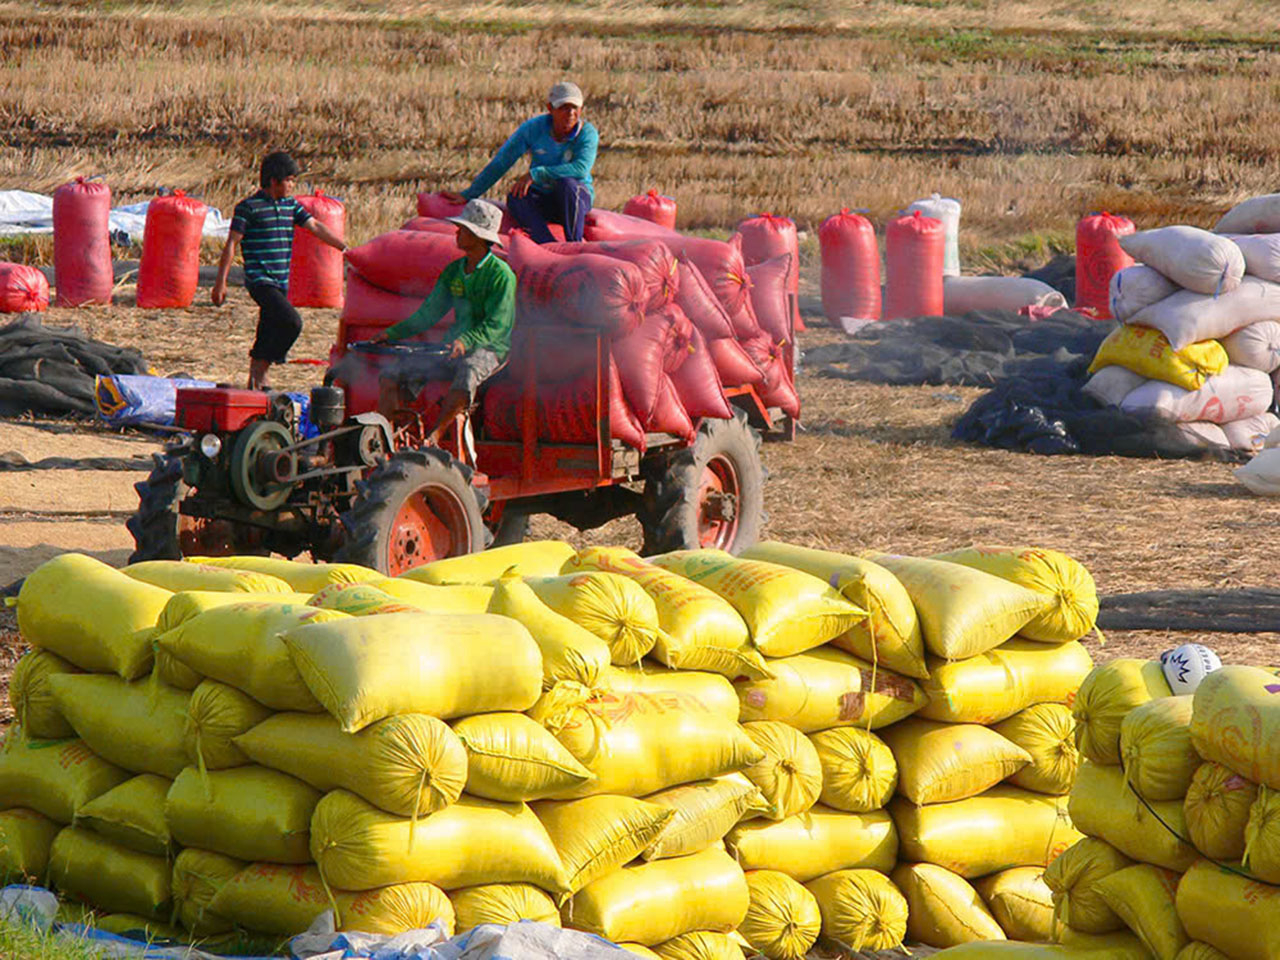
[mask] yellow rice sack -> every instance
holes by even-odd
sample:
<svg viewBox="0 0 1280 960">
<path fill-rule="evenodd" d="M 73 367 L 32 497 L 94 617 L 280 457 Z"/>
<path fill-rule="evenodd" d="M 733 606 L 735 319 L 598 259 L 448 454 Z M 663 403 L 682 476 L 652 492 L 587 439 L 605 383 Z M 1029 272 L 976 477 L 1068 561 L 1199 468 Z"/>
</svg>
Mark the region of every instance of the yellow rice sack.
<svg viewBox="0 0 1280 960">
<path fill-rule="evenodd" d="M 126 680 L 134 680 L 149 671 L 152 661 L 151 637 L 155 623 L 172 594 L 166 590 L 134 580 L 102 562 L 81 554 L 64 553 L 42 564 L 25 579 L 17 600 L 17 621 L 20 634 L 34 646 L 50 650 L 84 670 L 116 674 Z"/>
<path fill-rule="evenodd" d="M 674 815 L 674 810 L 641 800 L 620 796 L 597 796 L 568 801 L 544 801 L 534 804 L 532 808 L 554 845 L 564 869 L 568 892 L 576 892 L 587 884 L 633 860 L 657 838 Z"/>
<path fill-rule="evenodd" d="M 365 616 L 383 613 L 410 612 L 427 612 L 418 605 L 403 601 L 380 589 L 373 582 L 352 584 L 331 584 L 308 598 L 307 605 L 323 609 L 335 610 L 353 616 Z"/>
<path fill-rule="evenodd" d="M 469 775 L 467 753 L 457 735 L 441 720 L 419 714 L 396 715 L 371 725 L 355 734 L 342 733 L 336 720 L 328 716 L 280 712 L 235 739 L 235 743 L 253 762 L 287 773 L 324 792 L 339 788 L 347 789 L 383 810 L 397 815 L 415 817 L 432 813 L 458 800 Z"/>
<path fill-rule="evenodd" d="M 173 839 L 182 846 L 209 850 L 247 861 L 259 856 L 280 863 L 304 863 L 310 860 L 308 834 L 312 813 L 322 795 L 312 787 L 283 773 L 257 766 L 247 766 L 210 772 L 203 778 L 195 768 L 187 767 L 174 782 L 166 801 L 166 817 Z"/>
<path fill-rule="evenodd" d="M 652 952 L 663 960 L 739 960 L 742 956 L 742 949 L 739 942 L 733 935 L 710 931 L 694 931 L 671 939 L 655 946 Z"/>
<path fill-rule="evenodd" d="M 1190 728 L 1192 709 L 1192 695 L 1161 698 L 1139 706 L 1126 715 L 1121 726 L 1120 752 L 1128 781 L 1140 796 L 1148 800 L 1172 800 L 1185 798 L 1193 775 L 1202 762 L 1191 743 Z"/>
<path fill-rule="evenodd" d="M 1092 837 L 1086 837 L 1054 860 L 1044 872 L 1044 881 L 1051 891 L 1057 920 L 1080 932 L 1102 934 L 1124 929 L 1126 923 L 1102 894 L 1100 883 L 1105 879 L 1131 866 L 1134 862 L 1106 841 Z"/>
<path fill-rule="evenodd" d="M 1223 764 L 1250 781 L 1280 790 L 1280 708 L 1275 691 L 1277 678 L 1269 671 L 1249 666 L 1226 666 L 1207 675 L 1195 691 L 1191 730 L 1192 742 L 1202 758 Z"/>
<path fill-rule="evenodd" d="M 1252 806 L 1258 795 L 1259 787 L 1220 764 L 1205 761 L 1197 770 L 1188 788 L 1183 807 L 1189 839 L 1204 856 L 1221 861 L 1238 861 L 1244 856 L 1246 827 Z"/>
<path fill-rule="evenodd" d="M 1031 755 L 989 728 L 975 724 L 946 724 L 919 718 L 909 718 L 882 731 L 881 736 L 894 755 L 898 769 L 898 793 L 917 804 L 943 803 L 975 796 L 1014 774 L 1030 763 Z"/>
<path fill-rule="evenodd" d="M 233 740 L 271 716 L 271 711 L 244 693 L 226 684 L 206 679 L 195 688 L 188 704 L 186 725 L 184 729 L 183 742 L 188 764 L 206 769 L 222 769 L 250 764 L 251 760 Z"/>
<path fill-rule="evenodd" d="M 1226 955 L 1211 945 L 1191 940 L 1177 955 L 1176 960 L 1231 960 Z"/>
<path fill-rule="evenodd" d="M 1103 839 L 1130 857 L 1180 872 L 1186 870 L 1196 858 L 1196 850 L 1178 838 L 1187 835 L 1183 805 L 1181 801 L 1149 801 L 1150 808 L 1138 800 L 1126 783 L 1121 768 L 1087 762 L 1081 764 L 1076 784 L 1070 795 L 1069 812 L 1072 821 L 1078 829 L 1089 835 Z"/>
<path fill-rule="evenodd" d="M 1265 885 L 1241 876 L 1235 872 L 1200 859 L 1188 869 L 1178 885 L 1176 896 L 1177 913 L 1189 938 L 1211 945 L 1235 960 L 1259 960 L 1280 956 L 1280 887 Z"/>
<path fill-rule="evenodd" d="M 393 936 L 439 923 L 446 935 L 452 935 L 455 927 L 453 908 L 443 891 L 431 884 L 419 882 L 399 884 L 366 891 L 332 890 L 332 901 L 315 866 L 254 863 L 246 867 L 220 889 L 209 905 L 209 910 L 251 931 L 283 937 L 304 933 L 318 916 L 336 905 L 338 929 Z"/>
<path fill-rule="evenodd" d="M 440 613 L 477 614 L 486 612 L 494 588 L 487 584 L 456 584 L 445 586 L 425 583 L 406 577 L 398 577 L 372 581 L 369 585 L 382 591 L 400 602 L 410 604 L 427 612 Z"/>
<path fill-rule="evenodd" d="M 1082 643 L 1074 642 L 1053 646 L 1015 638 L 981 655 L 950 663 L 934 658 L 929 659 L 930 677 L 921 682 L 927 702 L 918 715 L 932 720 L 986 724 L 996 723 L 1038 703 L 1061 703 L 1070 705 L 1093 665 L 1092 659 Z"/>
<path fill-rule="evenodd" d="M 1005 934 L 979 894 L 966 879 L 940 866 L 929 863 L 902 863 L 890 874 L 893 881 L 905 897 L 909 912 L 905 926 L 908 939 L 932 946 L 943 948 L 974 942 L 1005 940 Z"/>
<path fill-rule="evenodd" d="M 1047 596 L 976 569 L 935 559 L 911 557 L 873 552 L 866 557 L 889 570 L 903 584 L 918 612 L 925 649 L 930 653 L 945 660 L 958 660 L 978 655 L 1003 644 L 1049 607 L 1051 602 Z"/>
<path fill-rule="evenodd" d="M 310 624 L 285 631 L 281 638 L 303 680 L 345 732 L 353 733 L 378 720 L 403 713 L 421 713 L 445 719 L 490 711 L 525 711 L 537 701 L 541 688 L 541 653 L 526 629 L 516 621 L 487 614 L 467 615 L 396 613 Z"/>
<path fill-rule="evenodd" d="M 873 665 L 843 651 L 828 646 L 805 653 L 768 662 L 775 675 L 773 679 L 739 682 L 735 685 L 740 703 L 741 721 L 774 720 L 789 724 L 804 732 L 813 732 L 839 726 L 858 726 L 878 729 L 898 721 L 924 707 L 926 698 L 917 682 L 885 670 L 876 670 Z"/>
<path fill-rule="evenodd" d="M 1065 814 L 1066 801 L 1001 784 L 973 798 L 919 807 L 902 797 L 895 798 L 888 807 L 897 827 L 903 860 L 928 862 L 940 865 L 968 879 L 1019 866 L 1044 866 L 1082 837 Z"/>
<path fill-rule="evenodd" d="M 565 565 L 564 572 L 596 571 L 617 574 L 637 582 L 655 602 L 660 629 L 652 652 L 655 659 L 669 667 L 684 670 L 706 670 L 732 679 L 739 676 L 765 677 L 770 675 L 763 658 L 753 646 L 746 623 L 732 605 L 712 591 L 684 577 L 644 560 L 630 550 L 618 547 L 592 547 L 581 551 Z"/>
<path fill-rule="evenodd" d="M 59 739 L 75 736 L 74 730 L 56 706 L 49 681 L 53 675 L 81 673 L 80 669 L 55 654 L 45 650 L 33 649 L 22 656 L 14 667 L 9 683 L 9 700 L 19 725 L 25 736 L 37 739 Z"/>
<path fill-rule="evenodd" d="M 601 675 L 601 686 L 615 693 L 640 693 L 658 695 L 674 695 L 683 700 L 690 698 L 700 704 L 696 709 L 713 711 L 731 721 L 737 722 L 739 711 L 738 697 L 734 687 L 725 677 L 711 672 L 669 669 L 647 660 L 634 667 L 608 667 Z"/>
<path fill-rule="evenodd" d="M 186 932 L 176 925 L 126 913 L 92 915 L 85 918 L 98 932 L 114 934 L 130 940 L 151 943 L 166 940 L 182 942 L 187 938 Z"/>
<path fill-rule="evenodd" d="M 1245 832 L 1245 849 L 1243 857 L 1243 865 L 1253 876 L 1270 884 L 1280 884 L 1280 794 L 1262 785 L 1250 810 Z"/>
<path fill-rule="evenodd" d="M 466 931 L 482 924 L 496 924 L 505 926 L 523 920 L 528 920 L 559 927 L 561 923 L 559 911 L 552 896 L 534 886 L 523 882 L 479 885 L 449 892 L 448 897 L 454 909 L 457 929 Z"/>
<path fill-rule="evenodd" d="M 0 884 L 38 882 L 44 879 L 53 841 L 62 827 L 36 811 L 19 807 L 0 811 Z"/>
<path fill-rule="evenodd" d="M 1139 864 L 1121 870 L 1102 880 L 1097 885 L 1098 893 L 1109 906 L 1142 941 L 1157 960 L 1173 960 L 1189 940 L 1176 911 L 1175 900 L 1180 874 L 1148 864 Z"/>
<path fill-rule="evenodd" d="M 134 773 L 154 773 L 170 779 L 176 777 L 187 764 L 183 735 L 190 694 L 143 680 L 127 682 L 115 676 L 79 674 L 59 674 L 50 677 L 50 686 L 58 709 L 89 747 L 104 759 Z"/>
<path fill-rule="evenodd" d="M 1155 328 L 1125 323 L 1116 328 L 1103 340 L 1088 369 L 1090 374 L 1110 365 L 1121 366 L 1149 380 L 1159 380 L 1189 391 L 1199 390 L 1210 377 L 1222 373 L 1229 364 L 1227 352 L 1218 340 L 1205 340 L 1192 343 L 1179 350 L 1174 350 L 1165 334 Z"/>
<path fill-rule="evenodd" d="M 825 581 L 793 568 L 757 560 L 739 559 L 721 550 L 693 550 L 675 552 L 649 558 L 650 562 L 705 586 L 733 605 L 746 622 L 755 647 L 767 657 L 786 657 L 817 647 L 844 633 L 867 616 L 867 611 L 850 602 Z"/>
<path fill-rule="evenodd" d="M 966 943 L 933 955 L 947 960 L 1150 960 L 1150 955 L 1137 937 L 1130 934 L 1112 934 L 1097 938 L 1100 944 L 1061 945 L 1023 943 L 1009 941 Z M 1089 940 L 1088 935 L 1077 935 L 1083 940 Z"/>
<path fill-rule="evenodd" d="M 284 632 L 303 624 L 319 624 L 353 619 L 342 613 L 289 604 L 246 602 L 209 609 L 157 638 L 159 648 L 198 674 L 233 686 L 271 709 L 320 712 L 323 708 L 304 682 L 281 638 Z"/>
<path fill-rule="evenodd" d="M 1077 725 L 1076 742 L 1081 756 L 1097 764 L 1119 764 L 1121 759 L 1120 744 L 1121 726 L 1126 715 L 1135 708 L 1152 700 L 1173 695 L 1159 662 L 1129 658 L 1119 658 L 1099 665 L 1093 669 L 1081 684 L 1072 706 Z"/>
<path fill-rule="evenodd" d="M 154 560 L 135 563 L 121 568 L 120 572 L 133 579 L 159 587 L 174 593 L 185 591 L 199 591 L 274 594 L 292 593 L 292 588 L 284 580 L 268 574 L 211 565 L 206 565 L 178 560 Z"/>
<path fill-rule="evenodd" d="M 763 815 L 770 820 L 781 820 L 808 810 L 817 802 L 822 789 L 822 769 L 815 746 L 801 733 L 791 726 L 774 721 L 755 721 L 743 725 L 744 731 L 765 754 L 761 760 L 743 770 L 743 775 L 757 787 L 768 806 Z"/>
<path fill-rule="evenodd" d="M 499 712 L 472 716 L 455 721 L 452 726 L 467 752 L 467 768 L 466 793 L 481 798 L 506 802 L 517 802 L 541 799 L 573 790 L 593 780 L 595 776 L 585 767 L 542 725 L 520 713 Z"/>
<path fill-rule="evenodd" d="M 819 798 L 822 803 L 837 810 L 858 813 L 868 812 L 885 806 L 897 788 L 898 768 L 892 752 L 878 735 L 857 727 L 842 727 L 809 735 L 816 749 L 822 770 L 822 790 Z"/>
<path fill-rule="evenodd" d="M 570 620 L 605 642 L 609 649 L 611 662 L 620 665 L 635 665 L 653 649 L 660 631 L 656 605 L 639 584 L 625 577 L 610 573 L 588 572 L 560 576 L 527 578 L 526 582 L 539 600 L 556 613 Z"/>
<path fill-rule="evenodd" d="M 528 882 L 554 894 L 567 892 L 567 881 L 559 857 L 544 827 L 528 807 L 463 797 L 456 803 L 418 821 L 387 814 L 343 789 L 328 793 L 317 806 L 311 822 L 311 856 L 331 886 L 352 890 L 364 890 L 403 882 L 425 882 L 449 889 L 492 883 Z"/>
<path fill-rule="evenodd" d="M 763 869 L 779 870 L 802 883 L 838 870 L 863 868 L 889 872 L 897 859 L 899 844 L 894 822 L 886 811 L 875 811 L 865 814 L 845 813 L 817 805 L 806 813 L 778 822 L 754 820 L 738 824 L 725 838 L 726 847 L 746 870 Z"/>
<path fill-rule="evenodd" d="M 593 692 L 578 684 L 562 683 L 544 695 L 530 712 L 531 717 L 544 725 L 597 779 L 555 797 L 561 800 L 604 793 L 642 796 L 679 784 L 738 771 L 760 760 L 764 753 L 748 738 L 739 725 L 710 710 L 697 699 L 671 694 Z"/>
<path fill-rule="evenodd" d="M 49 882 L 65 895 L 80 897 L 102 910 L 129 913 L 156 920 L 167 919 L 171 910 L 170 867 L 166 858 L 139 853 L 89 831 L 75 827 L 66 827 L 57 835 L 51 847 L 48 868 Z"/>
<path fill-rule="evenodd" d="M 131 778 L 129 773 L 95 755 L 83 741 L 74 739 L 47 741 L 26 739 L 11 729 L 0 755 L 0 809 L 19 806 L 30 808 L 61 824 L 70 824 L 80 806 Z"/>
<path fill-rule="evenodd" d="M 1083 564 L 1060 552 L 1046 548 L 975 546 L 938 555 L 933 558 L 976 569 L 1052 598 L 1051 604 L 1022 627 L 1019 633 L 1023 638 L 1050 643 L 1058 643 L 1081 639 L 1095 628 L 1099 605 L 1095 582 Z"/>
<path fill-rule="evenodd" d="M 230 557 L 185 557 L 186 562 L 210 566 L 221 567 L 270 575 L 286 582 L 292 591 L 312 595 L 330 584 L 368 582 L 383 579 L 384 575 L 363 566 L 347 563 L 316 563 L 293 561 L 273 557 L 255 556 L 234 556 Z"/>
<path fill-rule="evenodd" d="M 640 957 L 650 958 L 650 960 L 661 960 L 660 956 L 648 947 L 640 944 L 632 943 L 622 943 L 618 945 L 620 948 Z"/>
<path fill-rule="evenodd" d="M 209 909 L 210 904 L 222 887 L 231 882 L 239 872 L 247 866 L 244 862 L 221 854 L 194 848 L 188 848 L 180 851 L 174 861 L 171 885 L 176 915 L 184 927 L 194 935 L 205 937 L 230 932 L 234 923 Z"/>
<path fill-rule="evenodd" d="M 1052 892 L 1043 879 L 1044 870 L 1038 867 L 1021 867 L 999 872 L 973 881 L 973 885 L 982 897 L 992 915 L 1010 940 L 1027 941 L 1051 941 L 1053 934 L 1053 907 Z"/>
<path fill-rule="evenodd" d="M 598 686 L 603 672 L 610 664 L 610 647 L 596 635 L 545 605 L 527 584 L 514 575 L 505 575 L 496 581 L 487 612 L 516 620 L 528 630 L 542 652 L 542 687 L 545 691 L 561 680 L 575 681 L 590 687 Z"/>
<path fill-rule="evenodd" d="M 821 932 L 822 918 L 818 903 L 812 892 L 785 874 L 777 871 L 758 870 L 745 873 L 749 896 L 749 908 L 738 930 L 753 948 L 770 960 L 803 960 Z"/>
<path fill-rule="evenodd" d="M 600 878 L 579 891 L 562 910 L 562 917 L 575 928 L 597 934 L 615 942 L 627 941 L 650 945 L 660 944 L 675 937 L 698 930 L 725 932 L 735 929 L 745 917 L 749 904 L 749 893 L 741 868 L 722 849 L 712 848 L 693 855 L 625 866 Z"/>
<path fill-rule="evenodd" d="M 840 870 L 812 881 L 805 886 L 816 898 L 822 920 L 821 930 L 822 936 L 854 952 L 888 950 L 901 947 L 906 937 L 908 922 L 908 903 L 902 892 L 883 874 L 875 870 Z"/>
<path fill-rule="evenodd" d="M 770 541 L 756 544 L 743 553 L 744 559 L 760 560 L 793 568 L 814 576 L 831 585 L 856 606 L 869 612 L 868 616 L 831 641 L 832 645 L 908 677 L 923 678 L 928 675 L 918 615 L 910 596 L 897 578 L 882 566 L 864 558 Z"/>
<path fill-rule="evenodd" d="M 165 816 L 165 803 L 171 780 L 152 774 L 143 774 L 126 781 L 80 807 L 75 818 L 75 826 L 88 828 L 100 835 L 130 849 L 153 856 L 169 856 L 172 840 Z"/>
<path fill-rule="evenodd" d="M 1010 778 L 1011 784 L 1051 795 L 1067 795 L 1074 783 L 1079 764 L 1079 754 L 1074 741 L 1075 722 L 1069 707 L 1058 703 L 1042 703 L 1027 708 L 996 724 L 992 729 L 1029 753 L 1032 762 Z"/>
<path fill-rule="evenodd" d="M 720 841 L 742 819 L 762 813 L 767 805 L 757 788 L 741 774 L 731 774 L 726 776 L 679 785 L 650 795 L 644 799 L 650 803 L 670 809 L 673 813 L 656 838 L 641 854 L 647 860 L 679 856 L 699 852 Z"/>
<path fill-rule="evenodd" d="M 510 570 L 523 577 L 556 576 L 576 552 L 570 544 L 559 541 L 546 540 L 527 542 L 498 547 L 472 554 L 438 560 L 405 572 L 399 578 L 430 584 L 487 584 Z"/>
</svg>

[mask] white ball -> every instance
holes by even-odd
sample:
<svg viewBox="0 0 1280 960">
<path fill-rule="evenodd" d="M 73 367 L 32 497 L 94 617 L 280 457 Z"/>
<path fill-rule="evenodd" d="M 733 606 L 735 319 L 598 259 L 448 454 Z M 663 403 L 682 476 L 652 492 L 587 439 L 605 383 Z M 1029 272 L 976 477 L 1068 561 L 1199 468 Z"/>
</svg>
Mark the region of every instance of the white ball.
<svg viewBox="0 0 1280 960">
<path fill-rule="evenodd" d="M 1220 659 L 1215 653 L 1204 645 L 1191 643 L 1182 645 L 1162 653 L 1160 659 L 1164 674 L 1174 695 L 1183 695 L 1192 694 L 1207 674 L 1216 670 L 1222 666 Z"/>
</svg>

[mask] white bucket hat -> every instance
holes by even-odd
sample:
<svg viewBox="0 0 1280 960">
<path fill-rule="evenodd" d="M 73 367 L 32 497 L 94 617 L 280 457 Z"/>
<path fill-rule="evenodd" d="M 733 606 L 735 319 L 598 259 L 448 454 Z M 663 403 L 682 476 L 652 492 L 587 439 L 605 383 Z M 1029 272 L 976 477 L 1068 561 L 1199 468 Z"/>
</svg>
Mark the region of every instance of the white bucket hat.
<svg viewBox="0 0 1280 960">
<path fill-rule="evenodd" d="M 459 215 L 445 218 L 450 222 L 464 226 L 478 237 L 501 246 L 502 241 L 498 231 L 502 221 L 503 214 L 501 209 L 491 202 L 479 199 L 473 199 L 468 201 Z"/>
</svg>

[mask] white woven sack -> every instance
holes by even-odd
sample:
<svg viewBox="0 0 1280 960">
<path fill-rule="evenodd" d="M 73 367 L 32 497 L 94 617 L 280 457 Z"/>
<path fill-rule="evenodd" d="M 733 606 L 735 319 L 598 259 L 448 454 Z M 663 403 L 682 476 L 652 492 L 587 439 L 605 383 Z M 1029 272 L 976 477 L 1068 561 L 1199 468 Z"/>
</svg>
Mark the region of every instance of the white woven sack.
<svg viewBox="0 0 1280 960">
<path fill-rule="evenodd" d="M 1048 284 L 1032 278 L 987 276 L 980 277 L 944 276 L 944 314 L 956 316 L 973 311 L 1000 310 L 1014 312 L 1031 305 L 1066 308 L 1068 304 L 1064 296 Z"/>
<path fill-rule="evenodd" d="M 1256 453 L 1262 449 L 1272 431 L 1280 427 L 1280 418 L 1268 412 L 1256 416 L 1229 422 L 1221 426 L 1231 447 L 1235 450 L 1248 453 Z"/>
<path fill-rule="evenodd" d="M 1265 448 L 1248 463 L 1234 470 L 1235 476 L 1254 494 L 1269 496 L 1280 496 L 1280 448 Z"/>
<path fill-rule="evenodd" d="M 1270 377 L 1260 371 L 1229 365 L 1224 372 L 1207 379 L 1201 389 L 1191 391 L 1157 380 L 1149 380 L 1126 396 L 1121 404 L 1121 409 L 1129 413 L 1154 415 L 1170 421 L 1185 423 L 1199 421 L 1221 424 L 1254 416 L 1265 412 L 1272 403 L 1273 389 Z"/>
<path fill-rule="evenodd" d="M 1238 204 L 1222 216 L 1214 228 L 1215 232 L 1222 234 L 1263 234 L 1280 232 L 1280 193 L 1250 198 Z"/>
<path fill-rule="evenodd" d="M 1230 363 L 1259 370 L 1270 373 L 1280 367 L 1280 320 L 1263 320 L 1235 331 L 1221 341 L 1227 353 Z"/>
<path fill-rule="evenodd" d="M 1240 248 L 1245 261 L 1245 274 L 1274 282 L 1280 282 L 1280 233 L 1261 233 L 1259 234 L 1238 234 L 1226 235 Z"/>
<path fill-rule="evenodd" d="M 1236 289 L 1216 297 L 1183 290 L 1143 309 L 1125 322 L 1154 327 L 1163 332 L 1175 350 L 1180 350 L 1197 341 L 1209 339 L 1222 339 L 1239 329 L 1259 321 L 1280 319 L 1280 285 L 1252 277 L 1246 277 Z"/>
<path fill-rule="evenodd" d="M 935 192 L 930 197 L 915 201 L 906 208 L 907 215 L 919 210 L 922 215 L 940 220 L 944 224 L 945 237 L 943 277 L 960 276 L 960 264 L 958 250 L 958 238 L 962 204 L 956 199 L 943 197 Z"/>
<path fill-rule="evenodd" d="M 1244 258 L 1239 246 L 1225 237 L 1192 226 L 1170 226 L 1140 232 L 1119 238 L 1120 247 L 1136 260 L 1155 269 L 1185 289 L 1205 294 L 1216 294 L 1229 292 L 1238 286 L 1245 272 Z"/>
<path fill-rule="evenodd" d="M 1119 365 L 1109 365 L 1101 368 L 1091 376 L 1082 389 L 1083 393 L 1091 397 L 1104 406 L 1120 406 L 1124 398 L 1131 392 L 1147 381 L 1143 376 Z"/>
<path fill-rule="evenodd" d="M 1193 444 L 1205 448 L 1229 448 L 1230 444 L 1223 427 L 1214 423 L 1197 421 L 1175 424 L 1176 428 L 1181 435 Z"/>
<path fill-rule="evenodd" d="M 1143 264 L 1136 264 L 1113 273 L 1109 287 L 1109 304 L 1112 317 L 1121 323 L 1126 322 L 1139 311 L 1178 292 L 1179 287 L 1158 271 Z"/>
</svg>

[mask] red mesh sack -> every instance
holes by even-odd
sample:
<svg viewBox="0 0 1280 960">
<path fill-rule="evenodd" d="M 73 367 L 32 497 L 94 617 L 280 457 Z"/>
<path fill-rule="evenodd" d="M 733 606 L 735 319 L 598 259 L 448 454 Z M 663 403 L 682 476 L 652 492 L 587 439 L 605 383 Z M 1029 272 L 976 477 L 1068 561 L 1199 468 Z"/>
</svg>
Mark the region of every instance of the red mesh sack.
<svg viewBox="0 0 1280 960">
<path fill-rule="evenodd" d="M 45 275 L 36 267 L 24 264 L 0 262 L 0 313 L 40 312 L 46 310 L 49 304 L 49 286 Z"/>
<path fill-rule="evenodd" d="M 748 280 L 741 249 L 742 235 L 736 235 L 728 242 L 696 237 L 685 237 L 672 243 L 678 257 L 688 260 L 698 267 L 719 301 L 732 318 L 748 298 Z"/>
<path fill-rule="evenodd" d="M 822 266 L 821 291 L 824 313 L 833 325 L 841 317 L 878 320 L 881 316 L 880 255 L 873 226 L 869 220 L 846 209 L 826 219 L 818 230 Z"/>
<path fill-rule="evenodd" d="M 522 322 L 568 324 L 597 328 L 616 335 L 625 335 L 638 327 L 643 320 L 647 294 L 640 271 L 634 264 L 601 255 L 585 254 L 566 256 L 550 252 L 519 232 L 512 235 L 510 260 L 519 280 L 517 295 L 518 315 Z"/>
<path fill-rule="evenodd" d="M 205 204 L 177 190 L 170 195 L 156 198 L 149 203 L 145 221 L 143 244 L 139 268 L 136 305 L 141 308 L 185 308 L 192 304 L 198 286 L 199 250 L 207 209 Z"/>
<path fill-rule="evenodd" d="M 546 439 L 557 442 L 591 444 L 596 442 L 597 428 L 594 411 L 596 383 L 593 374 L 560 385 L 548 394 L 545 402 L 539 403 L 539 434 Z M 644 450 L 646 443 L 645 431 L 635 413 L 627 404 L 622 391 L 616 366 L 610 364 L 609 372 L 610 388 L 609 407 L 610 433 L 612 437 L 635 449 Z"/>
<path fill-rule="evenodd" d="M 672 242 L 682 237 L 676 231 L 639 217 L 593 207 L 586 215 L 584 223 L 584 239 L 590 241 L 617 241 L 642 238 L 660 239 Z"/>
<path fill-rule="evenodd" d="M 290 303 L 297 307 L 341 308 L 343 304 L 343 263 L 342 252 L 326 244 L 308 230 L 295 226 L 294 231 L 287 295 Z M 295 198 L 313 217 L 341 239 L 345 236 L 345 208 L 340 200 L 324 195 L 318 188 L 313 195 L 303 195 Z"/>
<path fill-rule="evenodd" d="M 918 211 L 890 220 L 886 227 L 886 266 L 887 276 L 884 310 L 885 320 L 907 317 L 943 315 L 944 305 L 942 272 L 945 253 L 945 227 L 941 220 L 924 216 Z"/>
<path fill-rule="evenodd" d="M 618 370 L 623 393 L 642 424 L 650 429 L 659 397 L 662 377 L 671 354 L 678 350 L 674 317 L 666 311 L 647 314 L 639 327 L 626 337 L 614 339 L 612 346 L 612 356 Z"/>
<path fill-rule="evenodd" d="M 784 254 L 746 268 L 751 282 L 749 291 L 752 308 L 760 328 L 775 341 L 789 342 L 793 339 L 791 327 L 790 304 L 788 289 L 790 275 L 791 254 Z"/>
<path fill-rule="evenodd" d="M 675 230 L 677 203 L 673 198 L 658 194 L 657 190 L 651 189 L 645 194 L 633 197 L 625 204 L 622 212 L 626 215 L 647 220 L 664 227 Z"/>
<path fill-rule="evenodd" d="M 487 385 L 482 402 L 484 433 L 488 439 L 499 441 L 514 441 L 520 438 L 521 399 L 522 391 L 519 383 L 509 379 L 503 378 Z"/>
<path fill-rule="evenodd" d="M 1135 224 L 1126 217 L 1111 214 L 1104 212 L 1082 218 L 1078 223 L 1076 238 L 1076 286 L 1075 305 L 1079 307 L 1093 307 L 1100 319 L 1111 319 L 1109 295 L 1109 287 L 1112 276 L 1118 271 L 1134 264 L 1135 260 L 1120 248 L 1119 238 L 1135 233 Z"/>
<path fill-rule="evenodd" d="M 738 386 L 760 384 L 764 379 L 764 373 L 738 341 L 731 337 L 707 340 L 707 347 L 722 384 L 729 386 Z"/>
<path fill-rule="evenodd" d="M 690 261 L 677 260 L 679 281 L 675 301 L 707 340 L 714 340 L 734 336 L 734 330 L 729 317 L 700 271 Z"/>
<path fill-rule="evenodd" d="M 738 232 L 742 237 L 742 248 L 745 264 L 750 267 L 784 255 L 791 257 L 788 267 L 787 291 L 795 298 L 787 301 L 789 310 L 794 314 L 792 318 L 795 330 L 802 331 L 804 327 L 798 313 L 799 273 L 800 260 L 796 225 L 791 218 L 764 213 L 739 223 Z"/>
<path fill-rule="evenodd" d="M 784 345 L 771 341 L 766 334 L 743 344 L 744 349 L 764 373 L 764 379 L 759 388 L 761 398 L 767 406 L 780 408 L 785 414 L 794 418 L 799 416 L 800 405 L 798 394 L 795 388 Z"/>
<path fill-rule="evenodd" d="M 663 241 L 648 239 L 623 241 L 566 243 L 545 244 L 544 249 L 564 255 L 597 254 L 633 263 L 640 271 L 649 295 L 645 311 L 658 310 L 672 302 L 677 292 L 679 282 L 678 262 L 667 245 Z"/>
<path fill-rule="evenodd" d="M 732 412 L 723 388 L 713 359 L 701 334 L 694 329 L 689 350 L 682 364 L 673 372 L 669 374 L 684 408 L 691 418 L 730 418 Z"/>
<path fill-rule="evenodd" d="M 385 290 L 405 296 L 427 298 L 446 265 L 464 256 L 451 235 L 411 230 L 397 230 L 382 234 L 362 245 L 346 250 L 345 259 L 366 281 Z"/>
<path fill-rule="evenodd" d="M 654 409 L 649 429 L 670 434 L 691 443 L 695 437 L 695 428 L 691 418 L 681 401 L 670 375 L 662 371 L 660 378 L 657 404 Z"/>
<path fill-rule="evenodd" d="M 74 181 L 60 186 L 53 194 L 54 263 L 58 306 L 75 307 L 90 303 L 110 303 L 114 282 L 110 241 L 109 214 L 111 198 L 109 187 L 105 183 L 87 181 L 81 176 Z"/>
<path fill-rule="evenodd" d="M 411 297 L 385 290 L 367 281 L 352 269 L 347 269 L 346 291 L 342 316 L 342 320 L 366 323 L 376 323 L 384 328 L 408 317 L 423 303 L 425 296 Z"/>
</svg>

